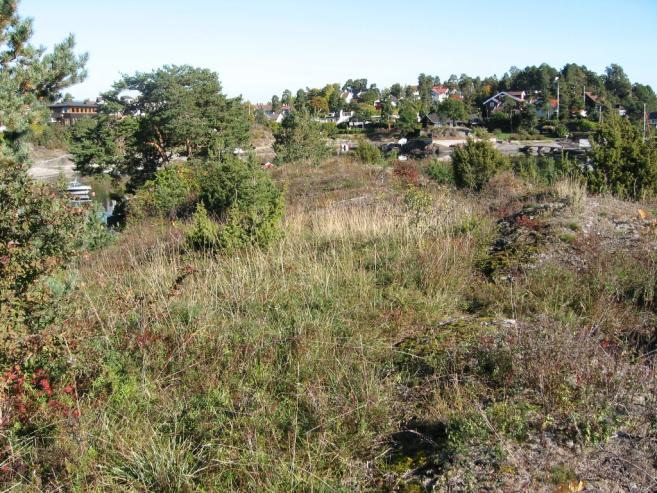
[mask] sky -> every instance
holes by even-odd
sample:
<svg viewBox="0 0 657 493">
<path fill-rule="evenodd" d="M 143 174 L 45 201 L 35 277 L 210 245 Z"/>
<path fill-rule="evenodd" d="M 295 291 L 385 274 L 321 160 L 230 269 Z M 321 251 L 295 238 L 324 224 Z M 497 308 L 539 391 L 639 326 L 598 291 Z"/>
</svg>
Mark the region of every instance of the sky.
<svg viewBox="0 0 657 493">
<path fill-rule="evenodd" d="M 420 72 L 447 78 L 453 73 L 485 76 L 495 74 L 502 76 L 511 66 L 524 67 L 545 62 L 558 68 L 569 62 L 581 63 L 600 74 L 610 63 L 620 63 L 632 81 L 649 84 L 657 91 L 657 0 L 561 0 L 541 1 L 427 0 L 403 1 L 337 0 L 327 1 L 267 0 L 21 0 L 19 14 L 34 18 L 34 44 L 51 47 L 73 32 L 79 52 L 89 52 L 88 79 L 67 91 L 79 99 L 94 98 L 124 74 L 151 70 L 166 64 L 187 64 L 217 71 L 226 94 L 261 103 L 288 88 L 294 92 L 299 88 L 316 87 L 353 78 L 365 78 L 383 88 L 395 83 L 414 84 Z"/>
</svg>

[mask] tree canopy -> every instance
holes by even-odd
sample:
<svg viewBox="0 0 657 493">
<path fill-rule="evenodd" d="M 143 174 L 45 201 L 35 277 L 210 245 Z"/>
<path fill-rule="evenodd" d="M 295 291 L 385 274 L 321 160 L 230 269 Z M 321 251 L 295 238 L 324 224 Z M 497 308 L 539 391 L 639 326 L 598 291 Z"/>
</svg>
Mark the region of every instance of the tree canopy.
<svg viewBox="0 0 657 493">
<path fill-rule="evenodd" d="M 166 66 L 151 72 L 125 76 L 103 95 L 101 114 L 93 123 L 86 123 L 74 132 L 72 151 L 78 170 L 85 173 L 108 172 L 130 175 L 136 185 L 151 178 L 157 169 L 178 158 L 204 158 L 221 156 L 247 144 L 249 140 L 249 124 L 240 99 L 229 99 L 223 93 L 217 74 L 207 69 L 184 66 Z"/>
</svg>

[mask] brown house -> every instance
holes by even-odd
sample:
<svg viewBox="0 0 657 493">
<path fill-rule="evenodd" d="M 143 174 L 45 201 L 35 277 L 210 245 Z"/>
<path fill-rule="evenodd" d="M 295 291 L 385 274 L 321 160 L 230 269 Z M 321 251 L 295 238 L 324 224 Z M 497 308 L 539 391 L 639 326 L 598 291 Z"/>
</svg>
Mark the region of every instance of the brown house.
<svg viewBox="0 0 657 493">
<path fill-rule="evenodd" d="M 65 102 L 55 103 L 48 106 L 52 110 L 51 121 L 56 123 L 60 123 L 65 125 L 69 125 L 81 118 L 96 115 L 99 109 L 99 105 L 95 102 L 87 101 L 82 102 L 78 101 L 63 101 Z"/>
</svg>

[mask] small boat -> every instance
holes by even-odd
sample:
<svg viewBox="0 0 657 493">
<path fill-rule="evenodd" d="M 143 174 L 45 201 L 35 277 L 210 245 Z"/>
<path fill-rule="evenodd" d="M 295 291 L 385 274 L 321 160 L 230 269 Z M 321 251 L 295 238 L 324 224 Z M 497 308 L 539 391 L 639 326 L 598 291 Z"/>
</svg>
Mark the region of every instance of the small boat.
<svg viewBox="0 0 657 493">
<path fill-rule="evenodd" d="M 76 179 L 68 183 L 67 193 L 71 196 L 72 202 L 79 203 L 86 203 L 91 201 L 91 196 L 93 195 L 91 186 L 85 185 Z"/>
</svg>

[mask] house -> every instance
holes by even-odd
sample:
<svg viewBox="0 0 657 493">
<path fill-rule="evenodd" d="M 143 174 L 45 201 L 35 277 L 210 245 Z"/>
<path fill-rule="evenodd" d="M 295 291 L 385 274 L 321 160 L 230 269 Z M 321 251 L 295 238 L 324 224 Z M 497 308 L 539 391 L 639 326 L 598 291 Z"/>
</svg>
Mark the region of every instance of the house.
<svg viewBox="0 0 657 493">
<path fill-rule="evenodd" d="M 590 92 L 584 92 L 584 102 L 585 108 L 579 111 L 579 116 L 586 117 L 592 111 L 601 112 L 603 107 L 604 103 L 601 97 Z"/>
<path fill-rule="evenodd" d="M 657 127 L 657 112 L 652 112 L 648 114 L 648 123 L 650 126 Z"/>
<path fill-rule="evenodd" d="M 390 97 L 389 95 L 389 101 L 391 105 L 393 108 L 397 107 L 399 101 L 396 97 L 391 95 Z M 380 99 L 376 99 L 378 100 L 374 101 L 374 105 L 375 109 L 380 111 L 382 108 L 382 102 Z"/>
<path fill-rule="evenodd" d="M 56 123 L 60 123 L 66 125 L 70 125 L 76 122 L 78 119 L 91 116 L 98 114 L 99 108 L 98 103 L 87 100 L 82 102 L 78 101 L 65 101 L 49 105 L 51 112 L 51 122 Z"/>
<path fill-rule="evenodd" d="M 290 114 L 291 110 L 290 105 L 286 104 L 282 105 L 278 111 L 274 111 L 271 104 L 256 104 L 255 107 L 257 111 L 262 111 L 267 119 L 275 122 L 280 124 L 286 116 Z"/>
<path fill-rule="evenodd" d="M 525 91 L 502 91 L 493 96 L 485 101 L 484 100 L 483 106 L 486 111 L 484 112 L 489 116 L 495 112 L 500 111 L 507 100 L 510 100 L 515 103 L 516 110 L 519 110 L 527 101 L 526 96 L 527 96 Z"/>
<path fill-rule="evenodd" d="M 354 98 L 354 94 L 350 91 L 346 90 L 341 92 L 340 96 L 343 101 L 347 104 L 350 104 Z"/>
<path fill-rule="evenodd" d="M 437 127 L 442 126 L 445 124 L 444 123 L 439 116 L 435 113 L 431 113 L 423 117 L 422 122 L 423 127 L 427 128 L 430 127 Z"/>
<path fill-rule="evenodd" d="M 450 96 L 450 89 L 441 85 L 437 85 L 432 87 L 431 93 L 432 101 L 437 103 L 441 103 L 445 100 Z"/>
<path fill-rule="evenodd" d="M 627 116 L 627 111 L 622 105 L 618 104 L 617 103 L 614 107 L 614 108 L 617 112 L 619 116 L 623 117 Z"/>
<path fill-rule="evenodd" d="M 327 115 L 320 117 L 316 117 L 315 120 L 321 123 L 334 123 L 337 125 L 348 122 L 354 117 L 355 113 L 354 111 L 349 111 L 339 110 L 341 111 L 330 113 Z"/>
<path fill-rule="evenodd" d="M 543 106 L 543 100 L 539 97 L 534 104 L 538 105 L 536 109 L 536 117 L 546 119 L 551 119 L 556 112 L 560 102 L 556 99 L 551 98 L 546 106 Z"/>
</svg>

